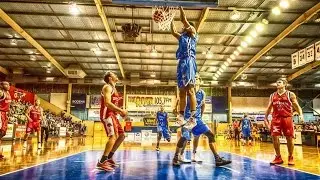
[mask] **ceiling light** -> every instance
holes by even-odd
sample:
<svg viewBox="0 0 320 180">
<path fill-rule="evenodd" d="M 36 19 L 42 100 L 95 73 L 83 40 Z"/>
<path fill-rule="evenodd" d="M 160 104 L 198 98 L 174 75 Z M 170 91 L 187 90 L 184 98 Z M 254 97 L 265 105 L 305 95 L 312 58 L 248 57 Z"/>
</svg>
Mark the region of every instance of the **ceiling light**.
<svg viewBox="0 0 320 180">
<path fill-rule="evenodd" d="M 272 56 L 268 55 L 267 54 L 266 59 L 270 60 L 271 58 L 272 60 Z"/>
<path fill-rule="evenodd" d="M 239 51 L 236 50 L 236 52 L 235 50 L 233 54 L 237 56 L 239 56 L 240 52 L 239 54 Z"/>
<path fill-rule="evenodd" d="M 46 70 L 46 73 L 50 74 L 51 72 L 51 70 Z"/>
<path fill-rule="evenodd" d="M 219 75 L 218 74 L 214 74 L 214 77 L 219 78 Z"/>
<path fill-rule="evenodd" d="M 241 44 L 242 47 L 244 48 L 248 47 L 248 43 L 244 41 L 242 41 Z"/>
<path fill-rule="evenodd" d="M 246 80 L 247 79 L 247 75 L 246 74 L 242 74 L 241 77 L 242 80 Z"/>
<path fill-rule="evenodd" d="M 221 68 L 219 68 L 218 72 L 224 73 L 222 72 L 225 71 Z"/>
<path fill-rule="evenodd" d="M 78 15 L 80 12 L 78 8 L 76 3 L 73 2 L 70 4 L 69 11 L 72 15 Z"/>
<path fill-rule="evenodd" d="M 46 77 L 46 81 L 53 81 L 54 79 L 54 77 Z"/>
<path fill-rule="evenodd" d="M 224 64 L 222 64 L 221 67 L 223 70 L 227 69 L 227 66 Z"/>
<path fill-rule="evenodd" d="M 267 19 L 262 19 L 262 23 L 266 25 L 270 23 L 269 22 Z"/>
<path fill-rule="evenodd" d="M 211 59 L 213 57 L 213 53 L 210 51 L 209 50 L 206 54 L 206 58 L 209 59 Z"/>
<path fill-rule="evenodd" d="M 36 56 L 34 55 L 30 55 L 30 60 L 32 61 L 36 61 Z"/>
<path fill-rule="evenodd" d="M 10 44 L 11 45 L 16 46 L 17 44 L 17 40 L 15 39 L 11 39 Z"/>
<path fill-rule="evenodd" d="M 275 7 L 272 9 L 272 13 L 276 15 L 280 15 L 281 13 L 281 11 L 279 7 Z"/>
<path fill-rule="evenodd" d="M 234 20 L 239 20 L 241 16 L 240 12 L 236 10 L 233 10 L 230 15 L 230 20 L 236 21 Z"/>
<path fill-rule="evenodd" d="M 215 72 L 220 76 L 222 73 L 219 71 Z"/>
<path fill-rule="evenodd" d="M 258 32 L 262 32 L 264 29 L 264 25 L 262 23 L 258 23 L 255 27 Z"/>
<path fill-rule="evenodd" d="M 50 68 L 51 67 L 51 63 L 48 63 L 47 66 L 48 67 Z"/>
<path fill-rule="evenodd" d="M 203 50 L 202 55 L 204 55 L 208 52 L 204 51 Z"/>
<path fill-rule="evenodd" d="M 250 35 L 255 38 L 256 37 L 258 36 L 257 32 L 253 30 L 253 31 L 250 32 Z"/>
<path fill-rule="evenodd" d="M 233 61 L 234 60 L 236 59 L 235 55 L 231 55 L 230 57 Z"/>
<path fill-rule="evenodd" d="M 152 48 L 151 52 L 150 53 L 151 56 L 153 57 L 157 57 L 158 54 L 156 49 L 154 48 L 156 47 Z"/>
<path fill-rule="evenodd" d="M 213 75 L 213 80 L 217 80 L 218 78 L 214 76 Z"/>
<path fill-rule="evenodd" d="M 237 49 L 240 53 L 241 52 L 243 51 L 243 48 L 240 46 L 238 46 Z"/>
<path fill-rule="evenodd" d="M 150 76 L 154 78 L 155 76 L 156 78 L 156 74 L 151 74 Z"/>
<path fill-rule="evenodd" d="M 281 0 L 279 6 L 280 4 L 280 7 L 285 9 L 289 7 L 289 3 L 288 0 Z"/>
<path fill-rule="evenodd" d="M 225 67 L 226 66 L 229 66 L 229 62 L 224 62 Z"/>
<path fill-rule="evenodd" d="M 232 59 L 230 58 L 228 58 L 227 61 L 230 65 L 232 61 Z"/>
<path fill-rule="evenodd" d="M 249 44 L 251 44 L 253 42 L 253 38 L 251 36 L 247 36 L 245 39 L 245 41 Z"/>
<path fill-rule="evenodd" d="M 314 20 L 316 23 L 320 23 L 320 17 Z"/>
</svg>

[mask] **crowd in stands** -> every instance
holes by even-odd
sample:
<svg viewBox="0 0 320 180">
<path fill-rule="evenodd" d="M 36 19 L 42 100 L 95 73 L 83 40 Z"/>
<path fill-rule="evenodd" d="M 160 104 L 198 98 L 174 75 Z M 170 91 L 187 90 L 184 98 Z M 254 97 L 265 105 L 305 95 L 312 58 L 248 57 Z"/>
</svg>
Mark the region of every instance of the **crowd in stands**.
<svg viewBox="0 0 320 180">
<path fill-rule="evenodd" d="M 44 117 L 46 121 L 47 122 L 42 124 L 47 127 L 48 127 L 50 136 L 59 136 L 59 133 L 60 127 L 66 127 L 67 131 L 67 134 L 71 135 L 74 134 L 84 135 L 86 130 L 86 126 L 82 123 L 72 122 L 72 117 L 68 116 L 63 112 L 61 114 L 57 114 L 53 113 L 48 110 L 44 111 Z M 10 111 L 8 115 L 9 119 L 9 123 L 14 124 L 26 124 L 27 122 L 27 118 L 25 114 L 27 109 L 31 104 L 26 102 L 18 101 L 13 100 L 10 105 Z"/>
<path fill-rule="evenodd" d="M 302 130 L 305 131 L 311 131 L 320 132 L 320 119 L 316 120 L 318 121 L 308 122 L 304 123 L 302 126 Z"/>
</svg>

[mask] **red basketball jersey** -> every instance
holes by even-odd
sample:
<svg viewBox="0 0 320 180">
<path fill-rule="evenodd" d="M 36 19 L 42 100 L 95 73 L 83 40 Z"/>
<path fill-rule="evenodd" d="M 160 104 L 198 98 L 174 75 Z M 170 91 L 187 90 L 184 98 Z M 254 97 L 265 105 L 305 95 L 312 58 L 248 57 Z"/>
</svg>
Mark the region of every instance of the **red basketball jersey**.
<svg viewBox="0 0 320 180">
<path fill-rule="evenodd" d="M 40 121 L 41 119 L 41 109 L 40 107 L 36 108 L 35 106 L 31 106 L 30 109 L 29 113 L 29 117 L 34 121 Z"/>
<path fill-rule="evenodd" d="M 292 107 L 292 103 L 290 97 L 290 91 L 287 91 L 281 95 L 277 92 L 273 93 L 270 98 L 271 98 L 272 105 L 273 109 L 273 113 L 272 116 L 275 117 L 291 117 L 293 113 Z"/>
<path fill-rule="evenodd" d="M 4 96 L 3 99 L 0 99 L 0 111 L 4 112 L 8 112 L 10 110 L 11 96 L 8 92 L 4 92 Z"/>
<path fill-rule="evenodd" d="M 101 102 L 100 115 L 100 119 L 103 120 L 107 118 L 107 117 L 111 115 L 115 115 L 116 113 L 116 112 L 109 108 L 108 109 L 106 105 L 105 104 L 105 98 L 102 92 L 101 95 Z M 112 103 L 118 107 L 119 107 L 119 102 L 121 99 L 120 95 L 118 93 L 115 88 L 113 88 L 111 98 L 111 103 Z"/>
</svg>

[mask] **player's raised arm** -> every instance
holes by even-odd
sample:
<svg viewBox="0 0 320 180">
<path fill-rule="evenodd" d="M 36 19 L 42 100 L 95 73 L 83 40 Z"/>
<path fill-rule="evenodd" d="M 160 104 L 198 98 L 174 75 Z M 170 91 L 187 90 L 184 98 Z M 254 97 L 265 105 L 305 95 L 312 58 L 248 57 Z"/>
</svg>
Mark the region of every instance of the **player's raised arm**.
<svg viewBox="0 0 320 180">
<path fill-rule="evenodd" d="M 195 35 L 197 33 L 195 27 L 194 27 L 189 23 L 187 19 L 184 11 L 182 7 L 180 5 L 180 15 L 181 21 L 184 25 L 185 28 L 187 32 L 192 33 L 192 35 Z"/>
<path fill-rule="evenodd" d="M 173 21 L 171 23 L 171 33 L 175 38 L 179 40 L 180 36 L 180 35 L 176 30 L 176 28 Z"/>
</svg>

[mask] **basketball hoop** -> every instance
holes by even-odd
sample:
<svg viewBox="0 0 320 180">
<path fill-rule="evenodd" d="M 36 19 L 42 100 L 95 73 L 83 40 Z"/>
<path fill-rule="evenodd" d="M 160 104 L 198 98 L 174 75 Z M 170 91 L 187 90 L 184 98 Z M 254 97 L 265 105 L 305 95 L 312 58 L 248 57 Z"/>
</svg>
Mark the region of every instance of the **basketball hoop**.
<svg viewBox="0 0 320 180">
<path fill-rule="evenodd" d="M 171 23 L 175 15 L 175 13 L 177 9 L 177 7 L 163 6 L 157 6 L 153 8 L 152 15 L 152 19 L 153 17 L 154 22 L 158 24 L 160 30 L 170 30 Z"/>
</svg>

